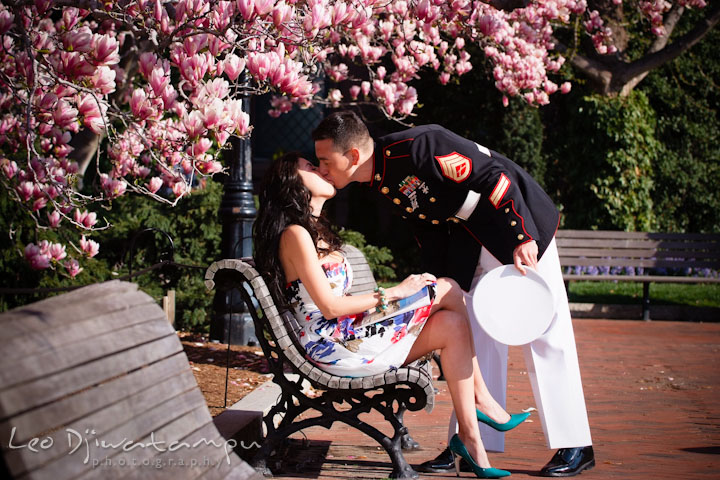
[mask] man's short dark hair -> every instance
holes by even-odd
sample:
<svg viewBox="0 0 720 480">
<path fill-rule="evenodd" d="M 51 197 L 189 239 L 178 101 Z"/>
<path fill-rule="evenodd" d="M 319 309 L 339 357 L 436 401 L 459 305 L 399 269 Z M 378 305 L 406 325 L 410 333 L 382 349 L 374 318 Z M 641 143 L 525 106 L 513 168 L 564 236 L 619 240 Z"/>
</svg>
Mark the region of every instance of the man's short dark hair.
<svg viewBox="0 0 720 480">
<path fill-rule="evenodd" d="M 312 137 L 313 141 L 325 140 L 328 139 L 332 140 L 336 150 L 343 152 L 355 147 L 362 146 L 371 139 L 369 132 L 366 126 L 359 116 L 351 111 L 340 111 L 332 114 L 323 119 L 312 133 Z"/>
</svg>

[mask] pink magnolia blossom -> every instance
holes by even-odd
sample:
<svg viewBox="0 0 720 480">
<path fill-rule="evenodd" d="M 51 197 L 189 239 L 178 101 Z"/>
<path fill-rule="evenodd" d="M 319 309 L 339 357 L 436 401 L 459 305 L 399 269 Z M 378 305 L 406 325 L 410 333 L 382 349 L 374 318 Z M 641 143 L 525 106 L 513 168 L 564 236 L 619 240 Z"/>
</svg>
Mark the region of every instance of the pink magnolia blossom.
<svg viewBox="0 0 720 480">
<path fill-rule="evenodd" d="M 361 87 L 357 85 L 352 85 L 349 90 L 350 95 L 352 100 L 357 100 L 359 95 L 361 91 Z"/>
<path fill-rule="evenodd" d="M 279 27 L 284 24 L 288 22 L 292 16 L 294 12 L 294 7 L 285 3 L 285 1 L 281 0 L 275 4 L 272 12 L 273 22 L 276 27 Z"/>
<path fill-rule="evenodd" d="M 176 197 L 180 197 L 184 196 L 187 192 L 188 188 L 187 184 L 183 181 L 177 181 L 172 185 L 171 189 L 173 193 Z"/>
<path fill-rule="evenodd" d="M 96 35 L 93 37 L 92 62 L 96 65 L 114 65 L 120 62 L 119 49 L 119 43 L 116 38 L 108 34 Z"/>
<path fill-rule="evenodd" d="M 73 278 L 79 274 L 83 269 L 80 265 L 78 261 L 74 259 L 70 259 L 64 263 L 64 266 L 68 275 Z"/>
<path fill-rule="evenodd" d="M 82 31 L 70 31 L 63 35 L 63 45 L 66 50 L 72 52 L 79 52 L 86 53 L 92 50 L 93 37 L 91 33 Z"/>
<path fill-rule="evenodd" d="M 144 120 L 156 114 L 152 104 L 149 99 L 145 90 L 139 88 L 134 90 L 130 102 L 130 107 L 134 115 L 140 120 Z"/>
<path fill-rule="evenodd" d="M 41 270 L 45 269 L 49 267 L 51 258 L 49 254 L 41 252 L 40 247 L 30 242 L 25 248 L 24 252 L 25 258 L 28 262 L 31 268 L 37 270 Z"/>
<path fill-rule="evenodd" d="M 62 51 L 60 54 L 60 61 L 58 67 L 59 71 L 71 79 L 92 75 L 95 70 L 95 66 L 86 61 L 85 56 L 78 52 L 72 52 Z M 17 60 L 22 61 L 25 57 L 19 56 Z"/>
<path fill-rule="evenodd" d="M 81 248 L 84 254 L 91 258 L 97 255 L 99 251 L 99 244 L 95 241 L 88 239 L 87 240 L 84 234 L 81 238 L 80 243 Z"/>
<path fill-rule="evenodd" d="M 61 217 L 60 213 L 56 210 L 51 213 L 49 212 L 47 213 L 48 221 L 48 225 L 52 228 L 56 228 L 60 225 Z"/>
<path fill-rule="evenodd" d="M 213 174 L 222 171 L 223 168 L 221 163 L 217 161 L 211 160 L 206 161 L 202 161 L 198 162 L 196 166 L 199 171 L 204 174 Z"/>
<path fill-rule="evenodd" d="M 52 260 L 57 261 L 61 260 L 67 256 L 65 249 L 66 247 L 59 243 L 52 243 L 49 247 L 49 253 Z"/>
<path fill-rule="evenodd" d="M 32 208 L 31 206 L 32 211 L 36 211 L 40 210 L 46 206 L 48 202 L 48 198 L 46 197 L 39 197 L 41 198 L 37 198 L 33 201 Z"/>
<path fill-rule="evenodd" d="M 78 22 L 81 18 L 80 10 L 74 7 L 70 7 L 63 10 L 62 14 L 62 18 L 63 28 L 68 31 L 72 29 Z"/>
<path fill-rule="evenodd" d="M 67 129 L 74 132 L 77 132 L 79 127 L 78 120 L 78 110 L 74 108 L 65 100 L 59 100 L 53 113 L 53 120 L 57 127 Z"/>
<path fill-rule="evenodd" d="M 231 81 L 235 81 L 245 68 L 245 59 L 242 59 L 235 54 L 231 54 L 225 57 L 224 64 L 224 72 Z"/>
<path fill-rule="evenodd" d="M 204 124 L 204 120 L 203 115 L 200 111 L 194 110 L 189 115 L 185 117 L 183 124 L 189 138 L 195 138 L 201 135 L 203 135 L 206 130 Z"/>
<path fill-rule="evenodd" d="M 86 210 L 82 212 L 78 209 L 76 209 L 74 215 L 74 219 L 76 223 L 80 224 L 83 228 L 90 229 L 97 223 L 97 216 L 95 212 L 90 212 L 90 213 Z"/>
<path fill-rule="evenodd" d="M 108 175 L 103 173 L 100 177 L 101 186 L 106 195 L 108 199 L 116 198 L 123 195 L 125 193 L 127 186 L 127 182 L 121 179 L 112 178 Z"/>
<path fill-rule="evenodd" d="M 0 13 L 0 35 L 4 34 L 12 27 L 14 20 L 14 15 L 10 11 L 6 10 L 2 10 Z"/>
<path fill-rule="evenodd" d="M 202 137 L 187 148 L 187 154 L 196 157 L 200 157 L 204 155 L 212 145 L 212 141 L 206 137 Z"/>
<path fill-rule="evenodd" d="M 152 177 L 148 183 L 147 187 L 150 192 L 155 193 L 162 187 L 163 183 L 162 179 L 158 177 Z"/>
<path fill-rule="evenodd" d="M 33 198 L 34 184 L 30 181 L 24 181 L 19 184 L 17 188 L 18 193 L 23 201 L 27 201 Z"/>
<path fill-rule="evenodd" d="M 169 84 L 170 79 L 169 76 L 161 66 L 157 66 L 151 71 L 149 79 L 149 84 L 156 96 L 161 96 Z"/>
<path fill-rule="evenodd" d="M 236 4 L 238 9 L 242 15 L 245 19 L 245 20 L 249 22 L 253 20 L 256 14 L 254 4 L 255 0 L 236 0 Z"/>
<path fill-rule="evenodd" d="M 116 88 L 116 71 L 106 66 L 101 66 L 95 70 L 95 71 L 91 78 L 91 83 L 101 94 L 105 95 L 114 92 Z"/>
<path fill-rule="evenodd" d="M 104 116 L 108 108 L 104 102 L 100 103 L 92 96 L 88 94 L 80 94 L 77 101 L 78 113 L 83 119 L 83 124 L 92 130 L 95 134 L 101 134 L 105 128 Z"/>
<path fill-rule="evenodd" d="M 151 52 L 145 52 L 139 55 L 139 64 L 138 62 L 139 71 L 145 78 L 149 78 L 152 71 L 157 64 L 158 60 L 157 56 Z"/>
</svg>

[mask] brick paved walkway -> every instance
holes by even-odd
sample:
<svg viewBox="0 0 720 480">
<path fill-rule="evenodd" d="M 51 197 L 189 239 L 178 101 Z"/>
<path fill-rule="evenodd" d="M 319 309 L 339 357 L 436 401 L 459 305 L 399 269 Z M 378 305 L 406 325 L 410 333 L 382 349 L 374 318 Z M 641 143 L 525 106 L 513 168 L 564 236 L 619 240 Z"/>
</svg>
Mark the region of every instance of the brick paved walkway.
<svg viewBox="0 0 720 480">
<path fill-rule="evenodd" d="M 576 320 L 574 324 L 597 464 L 595 468 L 582 474 L 581 479 L 720 479 L 720 324 L 602 320 Z M 388 457 L 373 440 L 348 427 L 336 423 L 331 430 L 315 427 L 305 430 L 310 447 L 294 449 L 287 464 L 289 471 L 275 475 L 282 478 L 385 478 L 391 471 Z M 516 479 L 534 478 L 552 454 L 545 446 L 538 418 L 533 416 L 534 422 L 524 424 L 506 436 L 506 453 L 490 453 L 492 466 L 510 470 Z M 435 382 L 440 390 L 433 413 L 408 412 L 405 417 L 412 436 L 423 445 L 421 450 L 405 453 L 409 463 L 416 465 L 437 455 L 445 446 L 450 399 L 445 382 Z M 513 346 L 510 350 L 509 368 L 508 409 L 513 412 L 534 405 L 521 349 Z M 456 477 L 452 474 L 425 474 L 420 478 L 445 478 Z M 377 426 L 387 425 L 378 416 L 372 423 Z M 471 473 L 463 473 L 461 477 L 474 478 Z"/>
</svg>

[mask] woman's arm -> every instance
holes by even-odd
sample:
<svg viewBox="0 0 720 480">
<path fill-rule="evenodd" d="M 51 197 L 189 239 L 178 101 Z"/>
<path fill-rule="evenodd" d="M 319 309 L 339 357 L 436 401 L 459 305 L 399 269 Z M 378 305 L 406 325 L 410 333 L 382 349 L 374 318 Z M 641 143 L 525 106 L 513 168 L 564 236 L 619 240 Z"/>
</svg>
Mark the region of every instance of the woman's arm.
<svg viewBox="0 0 720 480">
<path fill-rule="evenodd" d="M 380 303 L 380 294 L 376 293 L 340 297 L 333 295 L 327 278 L 319 260 L 311 237 L 308 231 L 299 225 L 292 225 L 285 230 L 281 236 L 279 250 L 280 258 L 287 277 L 291 278 L 298 277 L 302 282 L 313 300 L 325 318 L 334 318 L 361 312 L 377 307 Z M 385 296 L 388 301 L 396 300 L 410 295 L 418 291 L 424 286 L 434 281 L 434 277 L 427 275 L 414 275 L 409 277 L 399 285 L 385 290 Z"/>
</svg>

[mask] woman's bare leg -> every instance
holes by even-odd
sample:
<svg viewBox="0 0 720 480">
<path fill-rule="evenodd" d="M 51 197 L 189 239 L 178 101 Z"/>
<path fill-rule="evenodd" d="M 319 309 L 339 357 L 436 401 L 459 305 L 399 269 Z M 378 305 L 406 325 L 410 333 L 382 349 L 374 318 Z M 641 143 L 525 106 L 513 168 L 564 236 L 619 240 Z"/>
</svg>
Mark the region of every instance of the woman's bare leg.
<svg viewBox="0 0 720 480">
<path fill-rule="evenodd" d="M 510 420 L 510 416 L 490 394 L 481 373 L 474 351 L 474 342 L 470 342 L 473 350 L 473 373 L 475 397 L 475 406 L 481 411 L 497 422 L 504 423 Z M 466 322 L 469 322 L 466 306 L 464 302 L 464 296 L 458 284 L 450 279 L 440 277 L 437 281 L 436 299 L 433 306 L 434 311 L 448 310 L 456 313 L 464 318 Z M 468 328 L 471 336 L 473 332 Z"/>
<path fill-rule="evenodd" d="M 466 320 L 455 312 L 441 310 L 430 317 L 413 345 L 405 363 L 409 363 L 429 352 L 440 349 L 446 380 L 458 421 L 459 431 L 459 437 L 479 466 L 483 468 L 491 467 L 481 439 L 475 412 L 475 388 L 474 369 L 472 359 L 474 357 L 472 345 L 470 328 Z"/>
</svg>

